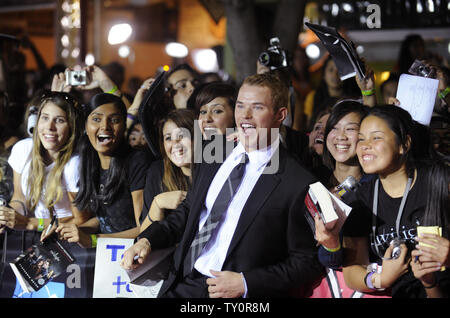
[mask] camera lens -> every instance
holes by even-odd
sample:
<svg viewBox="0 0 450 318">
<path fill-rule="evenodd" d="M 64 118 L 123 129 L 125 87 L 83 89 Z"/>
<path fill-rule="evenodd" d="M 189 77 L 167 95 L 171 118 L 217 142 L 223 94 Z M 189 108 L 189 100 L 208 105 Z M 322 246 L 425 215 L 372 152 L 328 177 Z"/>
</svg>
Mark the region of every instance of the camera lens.
<svg viewBox="0 0 450 318">
<path fill-rule="evenodd" d="M 260 64 L 270 67 L 281 67 L 283 62 L 283 56 L 280 55 L 280 54 L 272 52 L 264 52 L 260 54 L 259 59 Z"/>
</svg>

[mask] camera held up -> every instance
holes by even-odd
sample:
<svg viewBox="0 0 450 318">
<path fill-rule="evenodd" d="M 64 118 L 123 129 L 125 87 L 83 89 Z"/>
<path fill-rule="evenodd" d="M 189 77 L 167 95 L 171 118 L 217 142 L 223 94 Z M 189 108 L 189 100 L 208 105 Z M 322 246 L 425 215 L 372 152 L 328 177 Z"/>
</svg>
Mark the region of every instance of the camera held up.
<svg viewBox="0 0 450 318">
<path fill-rule="evenodd" d="M 431 78 L 434 76 L 433 71 L 430 67 L 428 67 L 423 63 L 420 61 L 416 59 L 408 70 L 410 74 L 423 77 Z"/>
<path fill-rule="evenodd" d="M 278 37 L 274 37 L 270 39 L 270 45 L 267 50 L 261 53 L 258 58 L 259 63 L 262 65 L 270 68 L 270 70 L 275 70 L 281 68 L 288 67 L 288 58 L 287 51 L 282 48 L 280 44 L 280 41 Z"/>
<path fill-rule="evenodd" d="M 66 85 L 75 86 L 79 86 L 86 85 L 87 83 L 87 72 L 84 70 L 80 71 L 76 71 L 70 70 L 72 71 L 66 71 L 65 74 L 66 81 Z"/>
</svg>

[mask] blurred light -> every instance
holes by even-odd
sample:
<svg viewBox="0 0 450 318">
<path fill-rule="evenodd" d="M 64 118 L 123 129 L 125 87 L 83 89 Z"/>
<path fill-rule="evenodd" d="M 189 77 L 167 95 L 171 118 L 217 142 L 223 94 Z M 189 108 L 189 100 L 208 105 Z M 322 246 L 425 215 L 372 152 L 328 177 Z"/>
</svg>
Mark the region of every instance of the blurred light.
<svg viewBox="0 0 450 318">
<path fill-rule="evenodd" d="M 131 25 L 127 23 L 120 23 L 122 24 L 117 24 L 111 27 L 111 28 L 108 35 L 108 43 L 112 45 L 119 44 L 125 42 L 131 35 L 133 30 L 132 29 Z"/>
<path fill-rule="evenodd" d="M 201 50 L 196 50 L 192 53 L 193 55 L 193 61 L 195 66 L 202 72 L 214 72 L 218 71 L 218 67 L 217 56 L 215 52 L 211 49 L 199 49 Z"/>
<path fill-rule="evenodd" d="M 449 41 L 448 48 L 449 54 L 450 52 L 450 43 Z"/>
<path fill-rule="evenodd" d="M 61 44 L 65 47 L 69 46 L 70 43 L 69 38 L 67 34 L 64 34 L 61 38 Z"/>
<path fill-rule="evenodd" d="M 360 18 L 360 23 L 362 24 L 366 24 L 367 18 L 363 15 L 361 15 Z"/>
<path fill-rule="evenodd" d="M 72 7 L 71 6 L 68 2 L 69 1 L 64 1 L 62 4 L 61 9 L 62 7 L 62 10 L 68 13 L 70 13 L 72 11 Z"/>
<path fill-rule="evenodd" d="M 346 12 L 352 12 L 353 10 L 353 8 L 351 4 L 347 3 L 343 3 L 342 6 L 343 10 Z"/>
<path fill-rule="evenodd" d="M 421 3 L 421 2 L 418 1 L 416 6 L 416 10 L 418 13 L 422 13 L 423 11 L 423 7 Z"/>
<path fill-rule="evenodd" d="M 358 45 L 356 48 L 356 52 L 359 54 L 363 54 L 364 52 L 364 47 L 362 45 Z"/>
<path fill-rule="evenodd" d="M 183 44 L 175 42 L 171 42 L 166 45 L 165 50 L 168 55 L 175 58 L 182 58 L 187 56 L 189 51 L 188 52 L 188 48 Z"/>
<path fill-rule="evenodd" d="M 67 58 L 69 55 L 69 50 L 65 48 L 61 51 L 61 57 L 63 58 Z"/>
<path fill-rule="evenodd" d="M 386 81 L 389 77 L 390 76 L 390 72 L 389 71 L 385 71 L 381 73 L 380 77 L 380 81 L 382 82 Z"/>
<path fill-rule="evenodd" d="M 339 8 L 338 4 L 334 3 L 332 5 L 332 12 L 331 12 L 333 16 L 337 16 L 339 12 Z"/>
<path fill-rule="evenodd" d="M 168 71 L 170 70 L 170 66 L 168 65 L 164 65 L 163 68 L 163 70 L 167 72 Z"/>
<path fill-rule="evenodd" d="M 434 12 L 435 10 L 434 4 L 434 0 L 428 0 L 428 11 L 430 12 Z"/>
<path fill-rule="evenodd" d="M 69 22 L 70 24 L 69 17 L 65 16 L 63 16 L 60 22 L 63 27 L 65 28 L 69 27 Z"/>
<path fill-rule="evenodd" d="M 320 55 L 320 51 L 319 47 L 315 44 L 312 43 L 307 46 L 305 50 L 307 56 L 312 59 L 317 59 Z"/>
<path fill-rule="evenodd" d="M 127 45 L 123 45 L 119 47 L 118 52 L 119 56 L 123 58 L 127 58 L 129 56 L 130 52 L 130 47 Z"/>
<path fill-rule="evenodd" d="M 77 58 L 78 57 L 80 53 L 80 49 L 78 48 L 74 48 L 72 51 L 71 55 L 73 58 Z"/>
<path fill-rule="evenodd" d="M 91 53 L 87 53 L 89 54 L 86 54 L 85 60 L 85 64 L 88 66 L 93 65 L 95 62 L 95 58 L 93 54 Z"/>
</svg>

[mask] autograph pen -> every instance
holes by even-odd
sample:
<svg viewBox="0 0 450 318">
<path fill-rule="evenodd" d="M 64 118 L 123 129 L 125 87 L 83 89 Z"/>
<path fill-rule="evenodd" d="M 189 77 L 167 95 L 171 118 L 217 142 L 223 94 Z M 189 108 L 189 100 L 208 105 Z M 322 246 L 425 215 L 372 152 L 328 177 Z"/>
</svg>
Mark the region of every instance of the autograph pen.
<svg viewBox="0 0 450 318">
<path fill-rule="evenodd" d="M 50 230 L 57 219 L 56 217 L 56 213 L 55 215 L 53 215 L 52 219 L 45 233 L 45 236 L 47 236 Z"/>
</svg>

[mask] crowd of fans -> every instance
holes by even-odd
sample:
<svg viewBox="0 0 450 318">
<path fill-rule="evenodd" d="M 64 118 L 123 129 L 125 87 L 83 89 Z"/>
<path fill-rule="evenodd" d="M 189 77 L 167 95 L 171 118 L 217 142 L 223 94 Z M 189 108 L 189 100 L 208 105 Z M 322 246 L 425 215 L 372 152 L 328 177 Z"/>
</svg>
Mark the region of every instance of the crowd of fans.
<svg viewBox="0 0 450 318">
<path fill-rule="evenodd" d="M 341 184 L 351 175 L 359 184 L 349 197 L 339 197 L 354 209 L 345 223 L 325 224 L 317 214 L 311 234 L 317 242 L 317 257 L 323 269 L 323 277 L 309 287 L 311 297 L 335 297 L 335 292 L 349 298 L 357 292 L 362 297 L 448 297 L 450 290 L 448 268 L 449 262 L 449 169 L 450 70 L 446 61 L 427 52 L 420 36 L 410 36 L 403 42 L 398 61 L 389 78 L 381 84 L 378 97 L 373 72 L 367 66 L 366 79 L 352 78 L 342 81 L 331 56 L 324 62 L 317 85 L 311 80 L 305 55 L 301 48 L 296 49 L 293 62 L 286 68 L 272 70 L 258 67 L 258 73 L 270 72 L 290 89 L 288 113 L 280 128 L 280 142 L 295 159 L 337 196 Z M 42 231 L 49 226 L 52 215 L 58 216 L 59 224 L 55 229 L 60 238 L 87 248 L 95 247 L 98 237 L 136 238 L 153 223 L 161 221 L 185 199 L 195 179 L 197 166 L 194 160 L 195 130 L 199 130 L 205 142 L 218 135 L 227 136 L 228 141 L 236 139 L 235 108 L 239 85 L 200 74 L 186 64 L 174 66 L 164 77 L 164 97 L 154 109 L 151 118 L 142 118 L 139 112 L 144 97 L 158 74 L 154 74 L 147 79 L 131 79 L 127 88 L 124 84 L 124 70 L 118 62 L 106 65 L 84 67 L 89 83 L 79 86 L 66 85 L 66 66 L 59 65 L 27 75 L 32 81 L 15 81 L 25 93 L 13 106 L 3 91 L 0 97 L 0 195 L 7 205 L 0 206 L 0 231 Z M 400 74 L 408 72 L 408 68 L 415 59 L 421 60 L 432 69 L 440 85 L 430 126 L 421 125 L 399 106 L 395 97 Z M 416 226 L 441 226 L 442 237 L 429 234 L 417 237 Z M 401 239 L 399 257 L 392 257 L 394 236 Z M 334 290 L 329 281 L 335 278 L 340 290 Z"/>
</svg>

